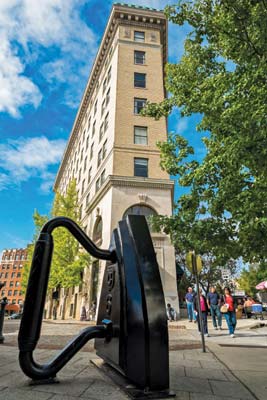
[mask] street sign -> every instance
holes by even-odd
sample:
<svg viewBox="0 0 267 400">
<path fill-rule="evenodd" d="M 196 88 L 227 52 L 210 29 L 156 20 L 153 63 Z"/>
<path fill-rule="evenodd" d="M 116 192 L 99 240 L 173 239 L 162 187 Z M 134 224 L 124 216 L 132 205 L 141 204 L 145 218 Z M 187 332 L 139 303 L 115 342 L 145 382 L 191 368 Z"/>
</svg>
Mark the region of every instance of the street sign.
<svg viewBox="0 0 267 400">
<path fill-rule="evenodd" d="M 193 252 L 191 251 L 186 254 L 186 265 L 190 272 L 193 273 L 193 264 L 192 260 Z M 201 271 L 203 266 L 202 265 L 202 261 L 200 256 L 198 254 L 196 257 L 196 265 L 197 273 L 199 274 Z"/>
</svg>

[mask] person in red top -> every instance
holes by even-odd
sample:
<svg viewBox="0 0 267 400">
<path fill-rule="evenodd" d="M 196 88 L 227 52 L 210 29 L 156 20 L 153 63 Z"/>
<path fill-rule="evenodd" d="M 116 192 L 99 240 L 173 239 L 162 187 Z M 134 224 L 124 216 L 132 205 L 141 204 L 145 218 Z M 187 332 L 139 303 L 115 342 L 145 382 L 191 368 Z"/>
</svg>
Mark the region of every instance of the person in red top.
<svg viewBox="0 0 267 400">
<path fill-rule="evenodd" d="M 235 336 L 234 334 L 236 326 L 236 315 L 234 301 L 233 297 L 232 297 L 230 289 L 227 286 L 224 290 L 223 303 L 228 306 L 228 311 L 225 313 L 224 314 L 227 324 L 230 336 L 234 338 Z"/>
<path fill-rule="evenodd" d="M 203 323 L 203 327 L 204 333 L 206 337 L 209 337 L 208 328 L 207 317 L 208 311 L 208 307 L 207 303 L 206 298 L 202 293 L 202 289 L 199 289 L 200 301 L 200 308 L 201 308 L 200 312 L 200 316 L 198 314 L 197 299 L 195 295 L 194 302 L 194 312 L 196 316 L 197 314 L 198 329 L 200 334 L 200 317 L 202 318 Z"/>
</svg>

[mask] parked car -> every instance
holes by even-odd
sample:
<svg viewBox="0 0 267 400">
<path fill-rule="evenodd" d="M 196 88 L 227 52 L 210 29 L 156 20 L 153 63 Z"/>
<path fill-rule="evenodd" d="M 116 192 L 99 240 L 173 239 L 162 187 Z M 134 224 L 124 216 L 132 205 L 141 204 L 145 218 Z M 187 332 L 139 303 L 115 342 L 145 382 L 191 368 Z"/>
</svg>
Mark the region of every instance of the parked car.
<svg viewBox="0 0 267 400">
<path fill-rule="evenodd" d="M 21 319 L 22 315 L 21 313 L 15 313 L 11 315 L 7 318 L 10 319 Z"/>
</svg>

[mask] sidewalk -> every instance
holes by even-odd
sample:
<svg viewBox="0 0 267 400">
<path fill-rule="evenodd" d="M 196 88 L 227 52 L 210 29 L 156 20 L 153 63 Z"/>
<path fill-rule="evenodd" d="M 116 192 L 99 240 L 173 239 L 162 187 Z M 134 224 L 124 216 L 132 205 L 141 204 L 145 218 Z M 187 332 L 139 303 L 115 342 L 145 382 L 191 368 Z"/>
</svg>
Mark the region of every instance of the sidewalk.
<svg viewBox="0 0 267 400">
<path fill-rule="evenodd" d="M 170 387 L 176 394 L 176 400 L 266 400 L 267 395 L 267 327 L 258 329 L 245 330 L 249 327 L 266 321 L 240 320 L 236 339 L 228 339 L 227 331 L 210 331 L 211 337 L 206 340 L 207 352 L 203 353 L 201 347 L 201 341 L 195 324 L 182 320 L 170 324 L 169 338 L 170 380 Z M 57 377 L 61 383 L 51 385 L 29 386 L 29 379 L 21 372 L 18 362 L 17 336 L 18 323 L 6 323 L 5 344 L 0 346 L 0 400 L 75 400 L 80 399 L 99 400 L 127 400 L 128 398 L 107 376 L 102 374 L 90 363 L 90 359 L 96 358 L 93 348 L 93 341 L 89 342 L 63 369 Z M 64 345 L 68 341 L 82 329 L 89 322 L 69 321 L 45 321 L 42 326 L 42 333 L 38 349 L 33 353 L 37 362 L 43 363 L 51 359 Z M 242 343 L 249 343 L 253 346 L 242 346 Z M 260 344 L 266 347 L 254 346 L 252 344 Z"/>
<path fill-rule="evenodd" d="M 94 353 L 78 353 L 58 375 L 60 383 L 51 385 L 29 386 L 29 381 L 20 370 L 18 363 L 18 350 L 14 347 L 2 346 L 0 361 L 0 400 L 75 400 L 79 399 L 104 400 L 125 400 L 129 398 L 105 376 L 100 373 L 88 360 L 96 357 Z M 237 375 L 238 371 L 233 374 L 226 365 L 222 364 L 217 358 L 213 347 L 211 352 L 203 353 L 199 350 L 170 351 L 170 388 L 175 391 L 177 400 L 221 400 L 225 399 L 234 400 L 238 399 L 247 400 L 258 399 L 263 400 L 267 397 L 256 397 L 239 381 Z M 55 351 L 37 350 L 34 357 L 41 363 L 55 355 Z"/>
</svg>

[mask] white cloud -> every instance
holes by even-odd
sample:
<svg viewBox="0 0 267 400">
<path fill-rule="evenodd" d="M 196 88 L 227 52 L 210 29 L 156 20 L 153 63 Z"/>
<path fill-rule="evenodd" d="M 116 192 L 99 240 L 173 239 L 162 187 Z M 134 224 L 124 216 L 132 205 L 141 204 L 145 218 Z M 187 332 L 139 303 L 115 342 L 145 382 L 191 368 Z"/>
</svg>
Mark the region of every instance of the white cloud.
<svg viewBox="0 0 267 400">
<path fill-rule="evenodd" d="M 22 138 L 15 140 L 10 140 L 4 144 L 0 144 L 0 167 L 3 171 L 0 175 L 0 189 L 3 189 L 12 184 L 17 185 L 24 181 L 26 181 L 32 177 L 37 177 L 41 179 L 41 185 L 40 189 L 43 191 L 48 191 L 51 187 L 55 176 L 49 171 L 49 167 L 58 163 L 61 159 L 66 143 L 65 141 L 60 139 L 56 140 L 49 140 L 43 136 L 42 137 L 30 138 Z"/>
<path fill-rule="evenodd" d="M 94 57 L 96 50 L 96 37 L 92 31 L 81 18 L 79 12 L 87 0 L 44 0 L 40 1 L 32 0 L 0 0 L 0 112 L 6 111 L 15 117 L 19 116 L 19 109 L 26 104 L 31 104 L 35 107 L 39 106 L 42 96 L 37 86 L 25 73 L 25 67 L 32 62 L 37 60 L 44 48 L 56 48 L 54 59 L 41 69 L 44 76 L 50 82 L 60 78 L 61 82 L 73 84 L 73 79 L 84 72 L 84 65 L 89 63 Z M 81 89 L 80 85 L 73 85 L 73 98 L 79 94 Z"/>
<path fill-rule="evenodd" d="M 185 117 L 180 117 L 176 127 L 177 132 L 180 134 L 186 133 L 184 132 L 189 129 L 190 119 Z"/>
</svg>

